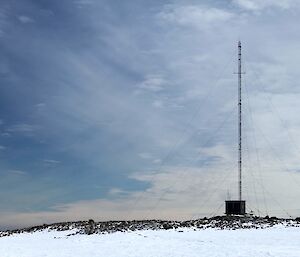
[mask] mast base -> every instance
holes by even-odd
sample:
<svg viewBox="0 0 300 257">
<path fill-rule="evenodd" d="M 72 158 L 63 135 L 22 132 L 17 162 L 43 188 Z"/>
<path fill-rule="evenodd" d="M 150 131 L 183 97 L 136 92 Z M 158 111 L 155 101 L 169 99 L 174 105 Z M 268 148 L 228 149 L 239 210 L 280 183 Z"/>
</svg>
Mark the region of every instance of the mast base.
<svg viewBox="0 0 300 257">
<path fill-rule="evenodd" d="M 229 200 L 225 201 L 225 214 L 228 215 L 245 215 L 246 213 L 246 201 L 242 200 Z"/>
</svg>

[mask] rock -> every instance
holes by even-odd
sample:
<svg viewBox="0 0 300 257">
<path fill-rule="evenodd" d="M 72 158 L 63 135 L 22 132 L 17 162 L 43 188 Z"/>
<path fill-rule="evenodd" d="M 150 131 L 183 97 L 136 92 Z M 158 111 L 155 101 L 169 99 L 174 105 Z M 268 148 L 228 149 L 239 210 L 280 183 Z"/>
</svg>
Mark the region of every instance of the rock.
<svg viewBox="0 0 300 257">
<path fill-rule="evenodd" d="M 88 224 L 85 228 L 85 234 L 86 234 L 90 235 L 95 233 L 95 223 L 93 219 L 90 219 L 88 222 Z"/>
</svg>

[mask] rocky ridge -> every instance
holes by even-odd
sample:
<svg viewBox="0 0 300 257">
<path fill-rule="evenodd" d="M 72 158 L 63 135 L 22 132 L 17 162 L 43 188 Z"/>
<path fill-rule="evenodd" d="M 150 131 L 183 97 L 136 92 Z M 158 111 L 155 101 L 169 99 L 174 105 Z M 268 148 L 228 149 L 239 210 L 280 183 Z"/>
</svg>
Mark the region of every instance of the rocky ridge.
<svg viewBox="0 0 300 257">
<path fill-rule="evenodd" d="M 184 228 L 201 229 L 206 229 L 210 228 L 217 229 L 227 229 L 231 230 L 242 229 L 261 229 L 273 227 L 279 225 L 287 227 L 300 227 L 300 218 L 292 219 L 283 219 L 274 217 L 238 216 L 216 216 L 211 218 L 207 218 L 185 221 L 148 220 L 117 221 L 96 222 L 93 220 L 85 221 L 67 222 L 55 223 L 50 225 L 46 224 L 40 226 L 36 226 L 28 228 L 5 231 L 0 231 L 0 237 L 23 233 L 32 233 L 42 231 L 66 231 L 71 230 L 76 231 L 69 235 L 82 234 L 104 234 L 118 232 L 122 232 L 144 230 L 160 230 L 177 229 L 180 233 Z"/>
</svg>

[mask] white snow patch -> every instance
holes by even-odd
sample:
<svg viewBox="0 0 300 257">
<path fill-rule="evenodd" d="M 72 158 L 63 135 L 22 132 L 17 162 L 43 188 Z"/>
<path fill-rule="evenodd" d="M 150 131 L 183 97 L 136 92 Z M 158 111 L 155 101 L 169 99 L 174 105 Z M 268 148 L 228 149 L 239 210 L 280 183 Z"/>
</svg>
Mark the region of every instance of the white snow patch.
<svg viewBox="0 0 300 257">
<path fill-rule="evenodd" d="M 121 233 L 84 235 L 67 236 L 75 231 L 66 231 L 62 232 L 48 231 L 21 234 L 0 238 L 0 257 L 38 257 L 42 256 L 53 257 L 80 257 L 84 256 L 103 257 L 148 257 L 152 256 L 159 257 L 175 257 L 179 256 L 224 257 L 232 256 L 237 257 L 299 257 L 300 251 L 300 227 L 274 227 L 266 229 L 234 230 L 218 230 L 214 229 L 200 230 L 187 229 L 167 230 L 159 230 L 155 231 L 151 230 Z"/>
</svg>

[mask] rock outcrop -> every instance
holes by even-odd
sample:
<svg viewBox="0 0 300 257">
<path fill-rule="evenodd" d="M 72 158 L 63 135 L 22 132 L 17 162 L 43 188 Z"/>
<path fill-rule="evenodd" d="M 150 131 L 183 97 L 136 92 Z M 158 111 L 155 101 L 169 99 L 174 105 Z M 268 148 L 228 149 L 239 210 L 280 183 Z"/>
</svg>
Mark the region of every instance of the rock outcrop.
<svg viewBox="0 0 300 257">
<path fill-rule="evenodd" d="M 79 234 L 102 234 L 118 232 L 122 232 L 144 230 L 163 230 L 176 229 L 180 230 L 184 228 L 201 229 L 206 229 L 210 228 L 215 229 L 227 229 L 231 230 L 242 229 L 261 229 L 273 227 L 279 225 L 290 227 L 295 226 L 300 227 L 300 218 L 292 219 L 282 219 L 274 217 L 238 216 L 216 216 L 211 218 L 207 218 L 185 221 L 148 220 L 117 221 L 96 222 L 91 219 L 88 221 L 64 222 L 49 225 L 45 224 L 44 225 L 21 229 L 0 232 L 0 237 L 14 235 L 12 234 L 27 233 L 31 233 L 39 231 L 53 231 L 51 230 L 60 231 L 73 231 L 70 235 Z"/>
</svg>

